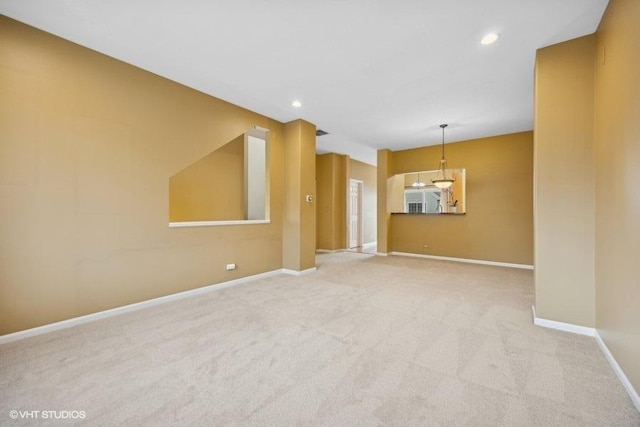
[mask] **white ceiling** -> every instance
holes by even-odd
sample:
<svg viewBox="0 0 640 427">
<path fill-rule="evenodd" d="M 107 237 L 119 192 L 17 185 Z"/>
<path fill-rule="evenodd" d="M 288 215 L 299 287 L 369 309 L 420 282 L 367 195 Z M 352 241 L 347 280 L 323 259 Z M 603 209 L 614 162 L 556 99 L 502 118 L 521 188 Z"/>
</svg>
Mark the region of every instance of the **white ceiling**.
<svg viewBox="0 0 640 427">
<path fill-rule="evenodd" d="M 439 123 L 449 123 L 445 141 L 449 142 L 533 129 L 533 72 L 535 49 L 595 32 L 608 0 L 175 0 L 0 0 L 0 13 L 157 74 L 283 122 L 302 117 L 331 134 L 317 138 L 318 152 L 338 152 L 375 165 L 377 148 L 396 150 L 440 143 Z M 480 38 L 491 30 L 502 35 L 494 45 L 480 46 Z M 301 109 L 290 106 L 295 98 L 302 102 Z"/>
</svg>

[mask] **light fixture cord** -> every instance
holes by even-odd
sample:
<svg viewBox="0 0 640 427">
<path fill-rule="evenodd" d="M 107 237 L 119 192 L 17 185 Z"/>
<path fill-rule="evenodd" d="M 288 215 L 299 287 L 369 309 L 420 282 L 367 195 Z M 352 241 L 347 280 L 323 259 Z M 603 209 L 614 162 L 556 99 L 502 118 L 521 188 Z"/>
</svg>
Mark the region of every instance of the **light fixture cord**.
<svg viewBox="0 0 640 427">
<path fill-rule="evenodd" d="M 444 130 L 446 126 L 447 125 L 441 125 L 442 131 L 442 155 L 441 159 L 443 159 L 445 158 L 444 149 Z"/>
<path fill-rule="evenodd" d="M 444 146 L 445 142 L 444 140 L 445 138 L 444 134 L 445 132 L 445 128 L 449 125 L 445 124 L 441 124 L 440 126 L 442 130 L 442 152 L 440 168 L 441 170 L 443 179 L 447 178 L 445 166 L 446 159 L 445 156 Z"/>
</svg>

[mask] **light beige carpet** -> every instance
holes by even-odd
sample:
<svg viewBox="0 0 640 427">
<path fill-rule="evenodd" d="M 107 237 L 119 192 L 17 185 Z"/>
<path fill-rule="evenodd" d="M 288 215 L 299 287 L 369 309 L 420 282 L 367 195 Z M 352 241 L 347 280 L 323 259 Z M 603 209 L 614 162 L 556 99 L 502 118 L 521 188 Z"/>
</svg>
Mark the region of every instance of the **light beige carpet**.
<svg viewBox="0 0 640 427">
<path fill-rule="evenodd" d="M 533 326 L 531 316 L 533 294 L 532 271 L 398 257 L 379 257 L 354 253 L 318 255 L 318 272 L 304 277 L 276 276 L 96 322 L 0 346 L 0 425 L 70 425 L 72 421 L 10 419 L 10 410 L 84 411 L 85 418 L 79 421 L 85 425 L 344 426 L 640 426 L 640 417 L 593 339 Z"/>
</svg>

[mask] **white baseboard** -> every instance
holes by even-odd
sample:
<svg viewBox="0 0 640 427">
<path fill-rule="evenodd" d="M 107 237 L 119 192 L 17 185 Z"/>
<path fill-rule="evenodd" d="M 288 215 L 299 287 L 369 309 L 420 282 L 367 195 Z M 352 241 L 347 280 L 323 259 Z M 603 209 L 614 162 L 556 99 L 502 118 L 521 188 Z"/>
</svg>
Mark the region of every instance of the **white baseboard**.
<svg viewBox="0 0 640 427">
<path fill-rule="evenodd" d="M 376 252 L 375 255 L 378 256 L 382 256 L 386 257 L 390 254 L 381 252 Z"/>
<path fill-rule="evenodd" d="M 640 396 L 631 383 L 619 365 L 598 333 L 596 332 L 595 338 L 601 350 L 604 354 L 606 358 L 616 374 L 618 378 L 629 395 L 637 410 L 640 412 Z"/>
<path fill-rule="evenodd" d="M 314 267 L 300 271 L 289 269 L 282 268 L 281 272 L 285 274 L 299 276 L 306 275 L 314 272 L 318 270 L 317 269 L 316 267 Z"/>
<path fill-rule="evenodd" d="M 249 276 L 185 291 L 127 305 L 57 322 L 13 333 L 0 336 L 0 344 L 4 344 L 23 339 L 47 333 L 72 327 L 78 325 L 95 321 L 142 309 L 202 294 L 227 288 L 259 279 L 285 273 L 284 268 L 272 271 Z"/>
<path fill-rule="evenodd" d="M 412 257 L 423 258 L 456 262 L 476 264 L 523 269 L 534 270 L 534 265 L 508 263 L 482 260 L 458 258 L 430 255 L 410 253 L 391 251 L 391 255 Z"/>
<path fill-rule="evenodd" d="M 264 220 L 236 220 L 214 221 L 197 221 L 175 222 L 169 222 L 169 228 L 199 227 L 212 226 L 244 225 L 261 224 L 268 224 L 271 222 L 268 218 Z"/>
<path fill-rule="evenodd" d="M 362 245 L 362 249 L 366 249 L 371 248 L 377 246 L 377 242 L 369 242 L 371 243 L 366 243 Z"/>
<path fill-rule="evenodd" d="M 324 249 L 318 248 L 317 250 L 316 248 L 316 253 L 335 253 L 344 252 L 357 248 L 343 248 L 331 250 L 329 249 Z M 362 244 L 361 249 L 364 250 L 377 246 L 377 242 L 372 242 L 370 243 Z"/>
<path fill-rule="evenodd" d="M 595 339 L 610 365 L 618 378 L 627 392 L 637 410 L 640 412 L 640 396 L 631 383 L 613 356 L 597 331 L 597 329 L 539 318 L 536 316 L 535 306 L 532 306 L 534 324 L 539 326 L 557 330 L 589 336 Z"/>
<path fill-rule="evenodd" d="M 594 337 L 595 337 L 597 333 L 595 328 L 586 327 L 582 326 L 540 318 L 536 316 L 535 306 L 532 306 L 533 319 L 535 325 L 543 327 L 567 332 Z"/>
</svg>

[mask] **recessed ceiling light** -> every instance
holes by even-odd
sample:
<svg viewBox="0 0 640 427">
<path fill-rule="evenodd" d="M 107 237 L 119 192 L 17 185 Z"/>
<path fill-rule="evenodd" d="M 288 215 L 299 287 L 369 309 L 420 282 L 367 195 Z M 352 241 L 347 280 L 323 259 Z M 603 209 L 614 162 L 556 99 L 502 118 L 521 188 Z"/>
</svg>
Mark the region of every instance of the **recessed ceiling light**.
<svg viewBox="0 0 640 427">
<path fill-rule="evenodd" d="M 302 106 L 301 102 L 297 100 L 294 100 L 291 105 L 296 108 L 298 108 Z"/>
<path fill-rule="evenodd" d="M 500 36 L 496 33 L 487 33 L 481 40 L 481 44 L 484 45 L 488 45 L 494 43 L 499 37 Z"/>
</svg>

